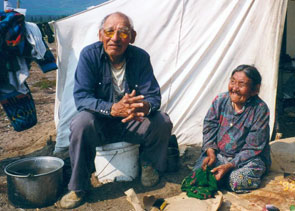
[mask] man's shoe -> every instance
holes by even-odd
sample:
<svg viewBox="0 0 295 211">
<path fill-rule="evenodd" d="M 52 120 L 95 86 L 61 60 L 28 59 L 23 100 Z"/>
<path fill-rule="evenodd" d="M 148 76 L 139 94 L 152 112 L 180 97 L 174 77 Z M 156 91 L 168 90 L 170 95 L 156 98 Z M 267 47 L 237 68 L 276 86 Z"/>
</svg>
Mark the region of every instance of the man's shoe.
<svg viewBox="0 0 295 211">
<path fill-rule="evenodd" d="M 82 191 L 80 192 L 70 191 L 69 193 L 63 196 L 59 203 L 60 208 L 69 209 L 75 208 L 79 206 L 82 202 L 84 198 L 85 194 L 86 193 Z"/>
<path fill-rule="evenodd" d="M 141 170 L 141 182 L 143 186 L 147 187 L 151 187 L 155 185 L 159 182 L 159 174 L 157 170 L 155 169 L 150 165 L 142 165 Z"/>
</svg>

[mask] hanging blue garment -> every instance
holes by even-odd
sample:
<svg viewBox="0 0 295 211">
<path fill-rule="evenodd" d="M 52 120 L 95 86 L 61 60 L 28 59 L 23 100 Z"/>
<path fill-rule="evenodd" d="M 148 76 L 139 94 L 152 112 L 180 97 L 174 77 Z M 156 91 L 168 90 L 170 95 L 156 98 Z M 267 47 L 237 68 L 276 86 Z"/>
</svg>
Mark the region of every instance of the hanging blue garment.
<svg viewBox="0 0 295 211">
<path fill-rule="evenodd" d="M 5 99 L 0 99 L 0 103 L 2 104 L 3 108 L 13 127 L 15 131 L 22 131 L 30 128 L 34 126 L 37 122 L 37 117 L 36 110 L 33 98 L 30 91 L 26 94 L 23 94 L 15 91 L 7 95 Z"/>
<path fill-rule="evenodd" d="M 44 41 L 42 40 L 46 49 L 44 56 L 41 58 L 40 56 L 36 57 L 32 56 L 32 47 L 26 37 L 26 33 L 27 33 L 25 25 L 24 16 L 17 12 L 11 10 L 6 12 L 0 11 L 0 102 L 15 131 L 22 131 L 34 126 L 37 122 L 37 118 L 35 106 L 33 98 L 27 85 L 24 81 L 25 80 L 24 76 L 29 76 L 28 71 L 31 62 L 36 61 L 43 73 L 44 73 L 57 69 L 56 61 L 54 56 Z M 20 78 L 18 73 L 22 73 Z M 25 74 L 23 73 L 27 70 Z M 23 89 L 24 87 L 28 89 Z"/>
<path fill-rule="evenodd" d="M 9 54 L 13 54 L 18 56 L 22 56 L 23 55 L 24 47 L 24 35 L 25 31 L 24 20 L 24 15 L 21 14 L 17 12 L 11 10 L 6 12 L 1 11 L 0 14 L 0 47 L 1 45 L 0 51 L 5 51 Z"/>
</svg>

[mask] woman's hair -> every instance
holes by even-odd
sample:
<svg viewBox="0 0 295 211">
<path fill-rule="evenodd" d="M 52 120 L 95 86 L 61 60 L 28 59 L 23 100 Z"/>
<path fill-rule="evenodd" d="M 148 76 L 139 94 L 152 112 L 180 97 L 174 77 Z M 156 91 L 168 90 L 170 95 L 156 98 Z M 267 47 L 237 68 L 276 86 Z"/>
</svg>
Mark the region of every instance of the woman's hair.
<svg viewBox="0 0 295 211">
<path fill-rule="evenodd" d="M 234 69 L 231 75 L 232 76 L 237 72 L 244 72 L 246 76 L 250 79 L 251 79 L 251 87 L 253 91 L 256 87 L 256 86 L 261 84 L 262 77 L 261 76 L 259 72 L 256 67 L 249 65 L 248 65 L 242 64 L 244 65 L 240 65 Z"/>
</svg>

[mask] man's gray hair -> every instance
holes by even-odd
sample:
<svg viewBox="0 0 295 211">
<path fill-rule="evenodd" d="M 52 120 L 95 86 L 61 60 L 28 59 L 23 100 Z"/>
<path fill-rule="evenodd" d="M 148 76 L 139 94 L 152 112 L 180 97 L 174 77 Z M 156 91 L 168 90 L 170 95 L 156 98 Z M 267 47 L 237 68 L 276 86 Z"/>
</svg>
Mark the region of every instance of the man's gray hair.
<svg viewBox="0 0 295 211">
<path fill-rule="evenodd" d="M 134 30 L 134 27 L 133 22 L 131 18 L 125 14 L 121 12 L 115 12 L 110 14 L 109 14 L 103 18 L 100 24 L 99 28 L 100 30 L 104 28 L 103 27 L 107 19 L 112 15 L 117 14 L 122 16 L 126 18 L 127 19 L 132 30 Z"/>
</svg>

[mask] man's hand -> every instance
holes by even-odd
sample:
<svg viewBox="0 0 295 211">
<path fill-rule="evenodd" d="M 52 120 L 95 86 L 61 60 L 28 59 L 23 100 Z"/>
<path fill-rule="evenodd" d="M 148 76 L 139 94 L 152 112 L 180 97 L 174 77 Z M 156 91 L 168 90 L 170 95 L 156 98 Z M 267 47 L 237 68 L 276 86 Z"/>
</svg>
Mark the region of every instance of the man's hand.
<svg viewBox="0 0 295 211">
<path fill-rule="evenodd" d="M 202 167 L 203 170 L 206 170 L 207 166 L 210 166 L 214 164 L 216 160 L 216 157 L 214 149 L 210 148 L 208 148 L 206 154 L 207 152 L 207 157 L 203 160 Z"/>
<path fill-rule="evenodd" d="M 130 94 L 125 94 L 125 96 L 117 103 L 113 104 L 111 111 L 111 115 L 115 117 L 123 117 L 122 122 L 124 123 L 133 120 L 141 121 L 141 117 L 142 117 L 148 114 L 150 106 L 148 102 L 143 101 L 144 97 L 143 95 L 136 96 L 136 93 L 134 89 Z"/>
<path fill-rule="evenodd" d="M 134 100 L 132 101 L 141 100 L 143 99 L 143 96 L 135 96 L 135 91 L 132 91 L 131 95 L 126 93 L 120 101 L 116 103 L 114 103 L 111 109 L 111 115 L 114 117 L 127 117 L 129 115 L 128 111 L 131 110 L 131 106 L 129 102 L 127 101 L 130 97 L 131 98 Z"/>
<path fill-rule="evenodd" d="M 226 163 L 228 164 L 224 164 L 217 167 L 211 170 L 212 173 L 215 174 L 215 177 L 218 182 L 228 171 L 234 167 L 232 163 Z"/>
</svg>

